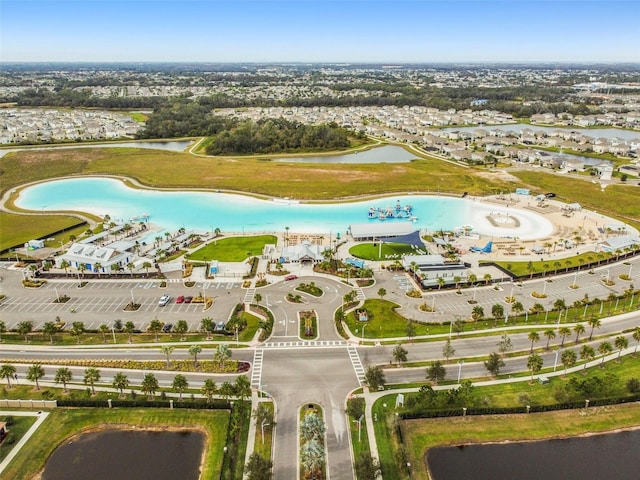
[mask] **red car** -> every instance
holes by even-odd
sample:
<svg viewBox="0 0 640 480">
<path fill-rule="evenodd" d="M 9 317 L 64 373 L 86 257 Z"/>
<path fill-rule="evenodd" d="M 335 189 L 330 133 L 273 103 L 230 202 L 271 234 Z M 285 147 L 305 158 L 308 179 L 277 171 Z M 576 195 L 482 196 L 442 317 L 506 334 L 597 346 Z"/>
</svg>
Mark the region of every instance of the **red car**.
<svg viewBox="0 0 640 480">
<path fill-rule="evenodd" d="M 285 281 L 289 281 L 294 280 L 298 278 L 297 275 L 286 275 L 284 279 Z"/>
<path fill-rule="evenodd" d="M 176 298 L 176 303 L 179 304 L 184 302 L 185 298 L 183 295 L 181 295 Z"/>
<path fill-rule="evenodd" d="M 193 299 L 193 297 L 191 296 L 186 296 L 184 299 L 184 303 L 191 303 Z"/>
</svg>

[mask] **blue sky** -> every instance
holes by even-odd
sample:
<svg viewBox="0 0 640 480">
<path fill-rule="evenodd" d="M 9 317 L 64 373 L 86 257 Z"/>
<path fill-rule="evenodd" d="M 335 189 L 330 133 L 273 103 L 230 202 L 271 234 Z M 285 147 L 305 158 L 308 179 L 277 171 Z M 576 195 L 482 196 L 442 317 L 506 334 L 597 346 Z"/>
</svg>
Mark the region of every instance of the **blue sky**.
<svg viewBox="0 0 640 480">
<path fill-rule="evenodd" d="M 425 0 L 403 1 L 373 0 L 350 1 L 334 0 L 315 1 L 229 0 L 130 0 L 125 2 L 97 0 L 0 0 L 0 62 L 30 61 L 179 62 L 495 62 L 619 62 L 640 62 L 640 1 L 525 0 Z"/>
</svg>

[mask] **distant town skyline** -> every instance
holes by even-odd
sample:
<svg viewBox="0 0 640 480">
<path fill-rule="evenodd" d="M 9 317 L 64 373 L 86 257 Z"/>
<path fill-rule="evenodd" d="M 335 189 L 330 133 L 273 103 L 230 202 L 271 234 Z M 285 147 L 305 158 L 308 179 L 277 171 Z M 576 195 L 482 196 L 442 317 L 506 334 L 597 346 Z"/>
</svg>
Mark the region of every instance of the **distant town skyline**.
<svg viewBox="0 0 640 480">
<path fill-rule="evenodd" d="M 249 0 L 201 0 L 197 1 L 157 0 L 106 1 L 2 0 L 0 4 L 0 62 L 212 62 L 423 63 L 633 62 L 640 62 L 640 2 L 633 0 L 539 0 L 535 1 L 515 0 L 442 1 L 438 0 L 393 1 L 383 0 L 301 0 L 297 1 Z"/>
</svg>

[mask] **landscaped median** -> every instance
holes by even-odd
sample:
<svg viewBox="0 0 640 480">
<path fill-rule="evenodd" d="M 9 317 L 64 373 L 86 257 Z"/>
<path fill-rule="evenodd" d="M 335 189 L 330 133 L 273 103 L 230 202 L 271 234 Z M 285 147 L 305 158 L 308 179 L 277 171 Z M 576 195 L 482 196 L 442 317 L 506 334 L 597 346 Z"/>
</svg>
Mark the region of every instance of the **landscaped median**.
<svg viewBox="0 0 640 480">
<path fill-rule="evenodd" d="M 300 408 L 299 415 L 299 460 L 300 478 L 305 479 L 322 480 L 327 478 L 326 459 L 326 426 L 323 417 L 323 410 L 318 404 L 306 404 Z"/>
</svg>

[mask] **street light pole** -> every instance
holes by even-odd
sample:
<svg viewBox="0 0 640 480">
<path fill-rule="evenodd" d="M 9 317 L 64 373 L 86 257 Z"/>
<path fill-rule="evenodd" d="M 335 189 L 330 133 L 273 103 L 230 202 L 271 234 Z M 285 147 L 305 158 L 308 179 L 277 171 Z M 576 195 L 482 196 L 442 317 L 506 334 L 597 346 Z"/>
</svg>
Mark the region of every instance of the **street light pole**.
<svg viewBox="0 0 640 480">
<path fill-rule="evenodd" d="M 461 376 L 461 372 L 462 366 L 464 362 L 464 360 L 461 360 L 457 363 L 459 363 L 459 370 L 458 374 L 457 383 L 460 383 Z"/>
<path fill-rule="evenodd" d="M 560 349 L 556 349 L 555 356 L 554 366 L 553 371 L 555 372 L 557 367 L 558 357 Z"/>
<path fill-rule="evenodd" d="M 367 325 L 368 324 L 364 324 L 362 328 L 361 336 L 362 342 L 363 344 L 364 340 L 364 332 Z"/>
</svg>

